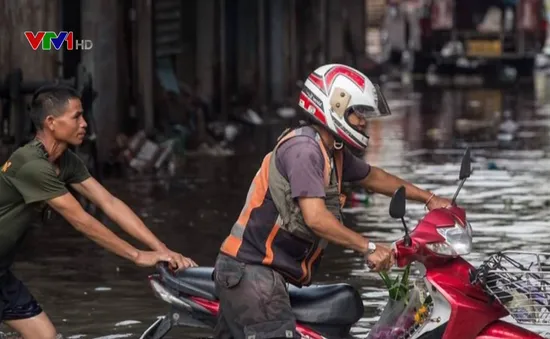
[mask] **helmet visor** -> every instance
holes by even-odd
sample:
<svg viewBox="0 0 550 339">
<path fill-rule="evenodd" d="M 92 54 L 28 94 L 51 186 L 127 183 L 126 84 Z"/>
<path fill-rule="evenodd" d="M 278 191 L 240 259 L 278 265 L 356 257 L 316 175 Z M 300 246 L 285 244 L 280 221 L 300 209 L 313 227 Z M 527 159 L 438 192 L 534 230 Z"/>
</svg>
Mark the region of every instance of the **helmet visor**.
<svg viewBox="0 0 550 339">
<path fill-rule="evenodd" d="M 384 96 L 377 84 L 373 84 L 374 91 L 375 107 L 360 105 L 355 105 L 348 108 L 358 115 L 365 119 L 369 119 L 391 115 L 391 112 Z"/>
<path fill-rule="evenodd" d="M 387 103 L 387 102 L 378 85 L 374 84 L 375 98 L 375 106 L 357 105 L 349 106 L 344 115 L 346 122 L 356 130 L 366 136 L 366 124 L 360 121 L 365 120 L 391 115 L 391 112 Z M 354 115 L 357 117 L 352 117 Z"/>
</svg>

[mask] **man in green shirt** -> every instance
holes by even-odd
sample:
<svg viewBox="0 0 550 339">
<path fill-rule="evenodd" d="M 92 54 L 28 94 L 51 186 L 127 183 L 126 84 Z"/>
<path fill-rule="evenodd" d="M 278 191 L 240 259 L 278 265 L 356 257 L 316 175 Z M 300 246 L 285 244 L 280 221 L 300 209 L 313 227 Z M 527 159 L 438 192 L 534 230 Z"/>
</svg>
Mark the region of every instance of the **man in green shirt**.
<svg viewBox="0 0 550 339">
<path fill-rule="evenodd" d="M 196 265 L 192 260 L 170 250 L 153 234 L 127 205 L 112 195 L 89 174 L 83 162 L 67 147 L 82 144 L 87 125 L 82 114 L 82 107 L 78 94 L 69 87 L 52 86 L 39 90 L 32 99 L 31 118 L 37 129 L 35 139 L 16 150 L 0 168 L 0 319 L 27 339 L 56 337 L 56 330 L 46 314 L 24 285 L 9 271 L 18 247 L 34 218 L 40 217 L 47 204 L 60 214 L 76 229 L 108 250 L 141 266 L 152 266 L 161 261 L 168 261 L 174 269 L 181 269 Z M 139 250 L 120 238 L 86 212 L 65 186 L 69 185 L 99 207 L 126 232 L 152 250 L 150 251 Z"/>
</svg>

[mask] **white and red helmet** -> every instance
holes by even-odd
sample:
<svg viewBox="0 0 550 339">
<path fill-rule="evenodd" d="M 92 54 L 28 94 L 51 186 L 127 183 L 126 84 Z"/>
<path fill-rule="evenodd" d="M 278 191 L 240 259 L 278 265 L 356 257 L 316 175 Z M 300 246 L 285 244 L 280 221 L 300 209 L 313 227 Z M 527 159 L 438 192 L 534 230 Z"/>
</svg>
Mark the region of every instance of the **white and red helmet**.
<svg viewBox="0 0 550 339">
<path fill-rule="evenodd" d="M 326 127 L 336 137 L 348 145 L 361 151 L 366 149 L 369 138 L 366 131 L 357 129 L 349 123 L 348 118 L 351 112 L 367 118 L 385 116 L 391 114 L 385 98 L 381 92 L 379 86 L 373 84 L 365 75 L 353 68 L 339 64 L 329 64 L 320 67 L 310 74 L 305 82 L 299 98 L 299 105 L 319 123 Z"/>
</svg>

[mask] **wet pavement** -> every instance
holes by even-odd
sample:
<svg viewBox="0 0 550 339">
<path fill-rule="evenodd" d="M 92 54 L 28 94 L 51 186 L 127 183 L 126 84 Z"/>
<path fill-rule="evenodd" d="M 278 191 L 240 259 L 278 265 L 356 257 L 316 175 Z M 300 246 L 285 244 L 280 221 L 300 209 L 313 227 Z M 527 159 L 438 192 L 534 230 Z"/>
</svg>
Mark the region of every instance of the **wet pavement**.
<svg viewBox="0 0 550 339">
<path fill-rule="evenodd" d="M 549 135 L 550 131 L 550 101 L 545 98 L 550 90 L 540 88 L 547 81 L 539 81 L 536 88 L 530 83 L 508 89 L 466 88 L 429 88 L 415 91 L 397 86 L 387 86 L 386 91 L 394 115 L 370 124 L 370 144 L 366 160 L 444 196 L 451 196 L 456 188 L 460 158 L 466 145 L 470 145 L 474 161 L 474 174 L 464 187 L 458 201 L 465 206 L 474 231 L 474 253 L 466 257 L 478 265 L 488 252 L 505 249 L 541 251 L 550 249 L 550 187 L 547 183 L 550 177 Z M 19 257 L 14 271 L 30 288 L 65 338 L 136 337 L 158 316 L 163 315 L 168 309 L 167 305 L 154 297 L 147 282 L 147 276 L 152 270 L 139 268 L 106 252 L 62 222 L 55 220 L 35 230 L 25 243 L 25 249 Z M 241 209 L 248 186 L 259 165 L 264 152 L 272 146 L 282 127 L 277 125 L 252 131 L 254 140 L 241 154 L 231 157 L 187 158 L 177 178 L 169 183 L 150 182 L 137 180 L 112 180 L 107 183 L 108 187 L 137 211 L 156 234 L 172 248 L 190 256 L 201 265 L 211 266 L 221 243 Z M 365 315 L 353 330 L 357 334 L 364 334 L 375 321 L 385 302 L 386 294 L 377 275 L 365 271 L 361 258 L 337 246 L 330 246 L 318 276 L 319 283 L 348 281 L 359 289 L 365 304 Z M 402 236 L 402 225 L 388 216 L 389 198 L 376 195 L 367 201 L 351 201 L 346 209 L 347 225 L 378 241 L 392 242 Z M 409 203 L 407 217 L 410 226 L 424 215 L 422 204 Z M 172 331 L 170 338 L 186 337 L 187 330 Z"/>
</svg>

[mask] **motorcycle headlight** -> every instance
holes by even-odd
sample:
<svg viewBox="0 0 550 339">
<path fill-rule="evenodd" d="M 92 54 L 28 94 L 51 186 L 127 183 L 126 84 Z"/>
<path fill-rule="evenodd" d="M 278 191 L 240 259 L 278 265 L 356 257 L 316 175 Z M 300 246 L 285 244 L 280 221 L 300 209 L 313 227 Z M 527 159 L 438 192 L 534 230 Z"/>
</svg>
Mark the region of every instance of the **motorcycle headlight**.
<svg viewBox="0 0 550 339">
<path fill-rule="evenodd" d="M 433 243 L 425 245 L 433 252 L 441 255 L 454 256 L 466 255 L 471 253 L 472 245 L 472 229 L 470 224 L 467 220 L 464 227 L 455 221 L 455 225 L 451 227 L 439 228 L 437 230 L 440 235 L 445 239 L 445 242 Z"/>
</svg>

